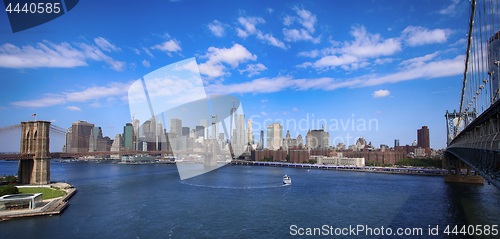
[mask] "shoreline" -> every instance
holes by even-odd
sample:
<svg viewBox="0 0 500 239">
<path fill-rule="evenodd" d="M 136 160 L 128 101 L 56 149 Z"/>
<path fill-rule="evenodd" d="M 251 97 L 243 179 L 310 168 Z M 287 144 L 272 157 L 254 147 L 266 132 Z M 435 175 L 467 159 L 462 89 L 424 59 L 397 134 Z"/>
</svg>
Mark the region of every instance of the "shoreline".
<svg viewBox="0 0 500 239">
<path fill-rule="evenodd" d="M 305 164 L 284 163 L 274 162 L 247 161 L 246 161 L 233 161 L 228 165 L 235 166 L 233 165 L 254 166 L 283 167 L 306 169 L 328 170 L 339 171 L 362 172 L 375 173 L 398 174 L 410 175 L 429 176 L 444 176 L 448 175 L 448 170 L 438 169 L 430 169 L 408 168 L 375 167 L 339 166 L 327 165 Z"/>
<path fill-rule="evenodd" d="M 0 222 L 20 218 L 31 217 L 59 215 L 64 211 L 69 204 L 69 199 L 78 191 L 72 186 L 61 190 L 67 191 L 65 195 L 58 198 L 52 199 L 46 203 L 43 207 L 39 209 L 29 210 L 24 209 L 22 210 L 14 210 L 10 212 L 3 211 L 0 215 Z M 62 184 L 59 182 L 55 183 L 50 184 Z M 29 186 L 38 186 L 36 185 L 26 185 Z"/>
</svg>

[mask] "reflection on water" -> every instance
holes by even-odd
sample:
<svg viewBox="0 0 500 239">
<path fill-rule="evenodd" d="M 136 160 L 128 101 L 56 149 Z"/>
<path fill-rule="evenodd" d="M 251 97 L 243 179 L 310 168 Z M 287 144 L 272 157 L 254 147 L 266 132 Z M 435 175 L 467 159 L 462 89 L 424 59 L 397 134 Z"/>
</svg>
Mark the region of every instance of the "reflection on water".
<svg viewBox="0 0 500 239">
<path fill-rule="evenodd" d="M 181 181 L 175 165 L 150 164 L 146 165 L 122 165 L 102 163 L 80 162 L 76 163 L 51 163 L 51 175 L 53 180 L 72 182 L 79 191 L 70 201 L 70 206 L 59 216 L 14 220 L 0 223 L 0 230 L 4 238 L 47 238 L 64 237 L 87 238 L 93 237 L 100 238 L 203 237 L 221 238 L 232 237 L 244 238 L 261 237 L 280 238 L 289 235 L 291 225 L 302 227 L 319 227 L 326 225 L 345 227 L 360 225 L 397 228 L 416 227 L 423 228 L 425 233 L 429 225 L 443 228 L 447 225 L 491 225 L 500 223 L 500 190 L 490 185 L 446 184 L 441 177 L 298 169 L 292 168 L 245 166 L 225 166 L 200 176 Z M 17 162 L 0 162 L 0 174 L 16 174 Z M 282 187 L 282 177 L 286 174 L 292 177 L 293 185 Z"/>
</svg>

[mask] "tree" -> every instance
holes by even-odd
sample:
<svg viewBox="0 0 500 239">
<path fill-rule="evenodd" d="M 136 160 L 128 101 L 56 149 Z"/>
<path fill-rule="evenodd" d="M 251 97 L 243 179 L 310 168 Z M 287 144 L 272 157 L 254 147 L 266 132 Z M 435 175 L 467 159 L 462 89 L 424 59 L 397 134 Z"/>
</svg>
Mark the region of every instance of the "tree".
<svg viewBox="0 0 500 239">
<path fill-rule="evenodd" d="M 16 177 L 12 175 L 9 175 L 5 177 L 4 180 L 13 183 L 11 182 L 16 182 L 17 180 L 17 178 Z"/>
<path fill-rule="evenodd" d="M 19 194 L 19 192 L 18 188 L 11 184 L 10 184 L 2 187 L 0 187 L 0 196 L 8 195 L 13 194 Z"/>
</svg>

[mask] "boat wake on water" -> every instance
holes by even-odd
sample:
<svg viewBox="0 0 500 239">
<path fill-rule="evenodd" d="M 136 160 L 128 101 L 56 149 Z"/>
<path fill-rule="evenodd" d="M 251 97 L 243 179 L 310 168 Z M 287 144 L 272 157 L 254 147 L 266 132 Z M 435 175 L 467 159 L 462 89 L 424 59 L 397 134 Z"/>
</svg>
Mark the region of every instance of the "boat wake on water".
<svg viewBox="0 0 500 239">
<path fill-rule="evenodd" d="M 281 184 L 265 186 L 253 186 L 243 187 L 227 186 L 223 186 L 207 185 L 195 184 L 181 181 L 181 185 L 182 184 L 199 187 L 213 188 L 230 189 L 262 189 L 275 188 L 287 186 L 290 186 L 290 184 Z"/>
</svg>

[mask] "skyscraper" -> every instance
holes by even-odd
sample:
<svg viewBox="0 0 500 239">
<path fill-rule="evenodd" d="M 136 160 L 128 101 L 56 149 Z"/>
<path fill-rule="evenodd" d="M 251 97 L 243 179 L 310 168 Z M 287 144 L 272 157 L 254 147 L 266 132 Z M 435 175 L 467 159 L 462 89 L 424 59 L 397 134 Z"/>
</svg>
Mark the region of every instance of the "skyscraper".
<svg viewBox="0 0 500 239">
<path fill-rule="evenodd" d="M 260 143 L 259 149 L 263 149 L 264 147 L 264 132 L 265 131 L 261 130 L 260 135 L 260 139 L 261 145 Z"/>
<path fill-rule="evenodd" d="M 247 123 L 247 139 L 248 143 L 253 145 L 254 144 L 254 140 L 252 130 L 252 121 L 250 118 Z"/>
<path fill-rule="evenodd" d="M 417 130 L 417 139 L 418 147 L 425 148 L 430 148 L 430 143 L 429 132 L 429 128 L 428 130 L 427 126 L 423 126 L 422 128 Z"/>
<path fill-rule="evenodd" d="M 399 139 L 395 139 L 394 142 L 394 147 L 399 146 L 400 146 Z"/>
<path fill-rule="evenodd" d="M 106 146 L 105 146 L 103 138 L 102 131 L 101 127 L 94 127 L 91 129 L 91 133 L 89 139 L 89 152 L 104 151 L 106 150 Z"/>
<path fill-rule="evenodd" d="M 71 152 L 72 144 L 72 127 L 70 127 L 67 129 L 66 138 L 66 145 L 65 143 L 66 149 L 65 147 L 66 151 L 64 152 Z"/>
<path fill-rule="evenodd" d="M 190 128 L 188 127 L 182 127 L 182 135 L 184 136 L 188 136 L 189 138 Z"/>
<path fill-rule="evenodd" d="M 172 118 L 171 121 L 171 128 L 170 133 L 177 135 L 181 135 L 182 133 L 182 120 L 176 118 Z"/>
<path fill-rule="evenodd" d="M 237 139 L 236 133 L 237 135 L 237 110 L 234 105 L 234 103 L 233 101 L 233 106 L 230 110 L 230 130 L 229 132 L 231 140 L 231 143 L 233 146 L 237 144 L 236 141 L 237 141 L 236 137 Z"/>
<path fill-rule="evenodd" d="M 218 126 L 217 115 L 212 115 L 212 122 L 211 129 L 210 129 L 212 133 L 211 132 L 212 139 L 217 139 L 218 135 Z"/>
<path fill-rule="evenodd" d="M 203 128 L 204 126 L 204 132 L 203 134 L 205 139 L 208 139 L 209 138 L 209 134 L 208 130 L 209 126 L 209 120 L 207 119 L 200 119 L 200 124 Z"/>
<path fill-rule="evenodd" d="M 203 126 L 196 126 L 196 133 L 195 137 L 197 138 L 201 137 L 205 138 L 205 127 Z"/>
<path fill-rule="evenodd" d="M 78 121 L 72 123 L 72 129 L 71 152 L 88 152 L 89 146 L 89 141 L 92 127 L 94 127 L 94 124 L 89 123 L 86 121 Z"/>
<path fill-rule="evenodd" d="M 281 148 L 282 146 L 283 140 L 283 126 L 282 126 L 278 123 L 273 123 L 272 125 L 268 125 L 267 128 L 267 148 L 271 150 L 277 150 Z"/>
<path fill-rule="evenodd" d="M 124 125 L 123 142 L 123 146 L 125 149 L 126 150 L 133 150 L 133 126 L 131 123 L 127 123 L 125 127 Z"/>
</svg>

